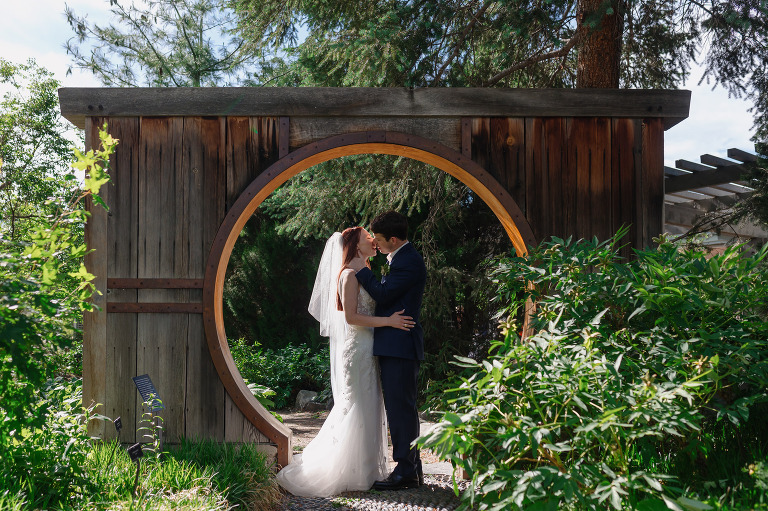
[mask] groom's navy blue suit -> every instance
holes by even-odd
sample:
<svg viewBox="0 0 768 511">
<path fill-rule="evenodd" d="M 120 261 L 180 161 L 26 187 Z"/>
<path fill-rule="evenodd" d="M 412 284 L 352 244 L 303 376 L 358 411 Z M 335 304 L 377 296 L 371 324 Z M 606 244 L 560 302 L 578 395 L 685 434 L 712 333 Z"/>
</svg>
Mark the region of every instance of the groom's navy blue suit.
<svg viewBox="0 0 768 511">
<path fill-rule="evenodd" d="M 393 458 L 398 463 L 393 473 L 409 478 L 415 474 L 418 461 L 418 452 L 409 446 L 419 435 L 419 419 L 416 405 L 418 372 L 420 363 L 424 358 L 424 348 L 423 331 L 419 319 L 426 278 L 426 269 L 422 258 L 410 242 L 400 248 L 390 262 L 389 273 L 379 282 L 370 269 L 364 268 L 355 274 L 358 280 L 376 302 L 375 315 L 385 317 L 404 309 L 404 315 L 413 317 L 416 325 L 408 331 L 387 327 L 375 328 L 373 354 L 379 357 L 382 387 L 389 428 L 393 446 Z"/>
</svg>

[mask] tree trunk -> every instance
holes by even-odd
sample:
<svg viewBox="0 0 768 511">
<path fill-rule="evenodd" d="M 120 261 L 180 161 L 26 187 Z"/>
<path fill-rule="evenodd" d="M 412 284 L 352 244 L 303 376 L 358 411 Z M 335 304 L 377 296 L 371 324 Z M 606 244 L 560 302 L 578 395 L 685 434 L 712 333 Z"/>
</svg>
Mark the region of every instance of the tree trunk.
<svg viewBox="0 0 768 511">
<path fill-rule="evenodd" d="M 578 50 L 577 71 L 577 88 L 619 88 L 620 60 L 622 46 L 623 14 L 624 4 L 619 0 L 578 0 L 577 17 L 578 29 L 585 32 Z"/>
</svg>

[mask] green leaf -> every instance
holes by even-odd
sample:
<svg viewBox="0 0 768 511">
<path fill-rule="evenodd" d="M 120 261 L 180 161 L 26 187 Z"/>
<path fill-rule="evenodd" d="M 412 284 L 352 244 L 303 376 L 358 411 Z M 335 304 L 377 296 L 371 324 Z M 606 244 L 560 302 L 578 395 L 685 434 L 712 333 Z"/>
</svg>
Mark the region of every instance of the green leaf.
<svg viewBox="0 0 768 511">
<path fill-rule="evenodd" d="M 647 475 L 643 474 L 643 479 L 647 482 L 650 487 L 660 492 L 663 490 L 663 489 L 659 481 Z"/>
<path fill-rule="evenodd" d="M 665 511 L 669 509 L 663 500 L 659 499 L 646 499 L 639 502 L 635 507 L 635 511 Z"/>
<path fill-rule="evenodd" d="M 678 498 L 675 501 L 687 511 L 707 511 L 713 509 L 709 504 L 682 496 Z"/>
<path fill-rule="evenodd" d="M 450 412 L 446 412 L 443 416 L 442 419 L 450 423 L 454 426 L 457 427 L 462 425 L 463 423 L 461 417 L 455 414 Z"/>
<path fill-rule="evenodd" d="M 473 359 L 464 356 L 454 355 L 454 357 L 459 363 L 453 363 L 460 367 L 477 367 L 479 364 Z"/>
</svg>

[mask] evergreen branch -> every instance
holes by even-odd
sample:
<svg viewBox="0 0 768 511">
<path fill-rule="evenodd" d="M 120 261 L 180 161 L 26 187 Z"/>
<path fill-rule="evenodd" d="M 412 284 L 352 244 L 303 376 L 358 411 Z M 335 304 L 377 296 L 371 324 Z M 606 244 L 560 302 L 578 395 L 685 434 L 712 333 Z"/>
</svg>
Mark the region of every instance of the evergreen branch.
<svg viewBox="0 0 768 511">
<path fill-rule="evenodd" d="M 481 86 L 488 87 L 492 86 L 502 79 L 508 76 L 512 73 L 516 71 L 546 60 L 554 59 L 567 56 L 570 51 L 577 43 L 581 39 L 580 32 L 582 31 L 578 31 L 572 38 L 568 40 L 564 46 L 558 50 L 547 53 L 534 55 L 507 68 L 494 76 Z"/>
<path fill-rule="evenodd" d="M 441 79 L 442 75 L 450 64 L 460 53 L 465 40 L 474 27 L 477 22 L 484 14 L 493 1 L 494 0 L 486 0 L 486 1 L 481 8 L 472 18 L 460 35 L 455 45 L 452 53 L 447 60 L 446 60 L 438 71 L 435 77 L 435 85 L 438 85 Z"/>
<path fill-rule="evenodd" d="M 701 10 L 714 17 L 715 15 L 714 11 L 711 10 L 704 4 L 695 0 L 690 0 L 690 3 L 700 8 Z"/>
<path fill-rule="evenodd" d="M 198 56 L 195 51 L 195 47 L 188 35 L 181 15 L 179 11 L 176 2 L 172 3 L 173 8 L 176 13 L 177 19 L 179 21 L 178 25 L 182 28 L 181 29 L 183 36 L 187 43 L 191 53 L 194 61 L 198 62 Z M 200 25 L 202 31 L 202 19 Z M 202 32 L 200 35 L 202 41 Z M 185 1 L 185 6 L 188 8 Z"/>
<path fill-rule="evenodd" d="M 244 41 L 240 41 L 237 47 L 231 51 L 228 55 L 220 59 L 215 61 L 211 66 L 201 69 L 201 73 L 206 72 L 214 72 L 218 70 L 228 72 L 231 67 L 244 61 L 245 61 L 245 57 L 241 60 L 234 59 L 233 60 L 233 56 L 240 51 L 244 44 Z M 232 59 L 232 64 L 226 63 Z"/>
<path fill-rule="evenodd" d="M 121 12 L 125 20 L 126 18 L 129 22 L 139 33 L 143 37 L 152 53 L 153 53 L 160 63 L 161 68 L 165 68 L 169 75 L 169 77 L 176 87 L 180 86 L 167 64 L 165 58 L 155 47 L 152 43 L 152 41 L 142 29 L 141 25 L 135 20 L 127 14 L 120 4 L 119 5 L 116 1 L 115 4 Z"/>
</svg>

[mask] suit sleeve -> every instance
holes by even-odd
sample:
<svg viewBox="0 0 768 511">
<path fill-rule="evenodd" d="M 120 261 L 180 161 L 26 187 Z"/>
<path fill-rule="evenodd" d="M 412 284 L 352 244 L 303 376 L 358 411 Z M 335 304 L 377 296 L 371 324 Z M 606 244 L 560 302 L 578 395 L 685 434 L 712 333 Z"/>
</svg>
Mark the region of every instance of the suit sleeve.
<svg viewBox="0 0 768 511">
<path fill-rule="evenodd" d="M 379 282 L 370 269 L 364 268 L 356 273 L 356 277 L 361 284 L 376 302 L 380 305 L 387 306 L 399 299 L 412 287 L 424 277 L 421 274 L 420 267 L 416 265 L 393 265 L 384 283 Z"/>
</svg>

